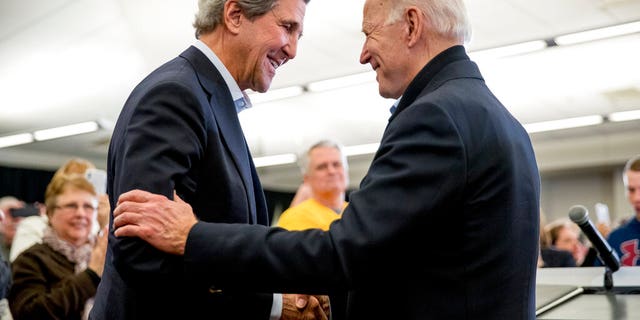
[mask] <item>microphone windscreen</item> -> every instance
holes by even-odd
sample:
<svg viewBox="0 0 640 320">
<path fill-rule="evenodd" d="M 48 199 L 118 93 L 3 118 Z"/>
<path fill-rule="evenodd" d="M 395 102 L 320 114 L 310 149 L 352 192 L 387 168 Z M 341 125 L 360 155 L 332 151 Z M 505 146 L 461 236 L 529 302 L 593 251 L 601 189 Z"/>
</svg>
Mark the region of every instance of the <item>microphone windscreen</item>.
<svg viewBox="0 0 640 320">
<path fill-rule="evenodd" d="M 570 208 L 569 212 L 569 216 L 571 220 L 575 223 L 579 225 L 587 222 L 588 220 L 588 209 L 585 207 L 581 205 L 575 205 Z"/>
</svg>

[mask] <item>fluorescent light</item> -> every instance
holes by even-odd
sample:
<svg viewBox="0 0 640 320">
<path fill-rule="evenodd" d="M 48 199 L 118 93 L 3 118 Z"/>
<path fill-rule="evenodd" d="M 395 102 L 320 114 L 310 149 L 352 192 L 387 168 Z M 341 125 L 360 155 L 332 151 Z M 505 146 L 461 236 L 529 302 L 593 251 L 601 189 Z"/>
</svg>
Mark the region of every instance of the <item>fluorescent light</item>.
<svg viewBox="0 0 640 320">
<path fill-rule="evenodd" d="M 102 130 L 113 131 L 115 127 L 115 122 L 112 120 L 101 118 L 102 119 L 98 119 L 97 122 L 99 126 Z"/>
<path fill-rule="evenodd" d="M 570 118 L 558 120 L 548 121 L 526 124 L 524 126 L 527 132 L 530 133 L 558 130 L 587 126 L 600 124 L 604 122 L 604 118 L 599 115 L 594 115 L 590 116 L 586 116 L 582 117 Z"/>
<path fill-rule="evenodd" d="M 297 159 L 296 155 L 292 153 L 287 153 L 289 154 L 285 154 L 269 156 L 259 157 L 253 158 L 254 164 L 256 168 L 269 166 L 282 165 L 286 164 L 295 163 Z"/>
<path fill-rule="evenodd" d="M 85 122 L 76 124 L 59 127 L 48 129 L 36 131 L 33 134 L 36 141 L 41 141 L 86 133 L 97 131 L 99 127 L 98 123 L 94 121 Z"/>
<path fill-rule="evenodd" d="M 8 136 L 0 137 L 0 148 L 3 148 L 13 146 L 30 143 L 33 142 L 33 136 L 29 133 L 23 133 L 21 134 L 17 134 Z"/>
<path fill-rule="evenodd" d="M 361 73 L 335 78 L 314 82 L 308 84 L 307 87 L 308 91 L 317 92 L 325 91 L 347 87 L 375 81 L 375 71 Z"/>
<path fill-rule="evenodd" d="M 369 144 L 364 144 L 360 145 L 350 146 L 343 147 L 343 151 L 346 156 L 352 156 L 369 154 L 373 154 L 377 151 L 379 147 L 379 143 L 371 143 Z"/>
<path fill-rule="evenodd" d="M 296 96 L 303 94 L 304 90 L 302 86 L 291 86 L 293 87 L 288 87 L 277 89 L 270 90 L 264 93 L 259 93 L 255 92 L 251 93 L 247 93 L 252 103 L 260 103 L 288 98 Z"/>
<path fill-rule="evenodd" d="M 631 111 L 617 112 L 609 114 L 607 118 L 611 121 L 614 122 L 628 121 L 632 120 L 636 120 L 640 119 L 640 110 L 633 110 Z"/>
<path fill-rule="evenodd" d="M 638 21 L 620 25 L 602 28 L 581 32 L 555 37 L 555 42 L 559 45 L 567 45 L 591 41 L 623 35 L 640 32 L 640 21 Z"/>
<path fill-rule="evenodd" d="M 492 59 L 499 58 L 516 55 L 528 53 L 536 51 L 541 50 L 547 47 L 547 43 L 543 40 L 536 40 L 532 41 L 515 44 L 483 50 L 472 52 L 469 54 L 475 59 Z"/>
</svg>

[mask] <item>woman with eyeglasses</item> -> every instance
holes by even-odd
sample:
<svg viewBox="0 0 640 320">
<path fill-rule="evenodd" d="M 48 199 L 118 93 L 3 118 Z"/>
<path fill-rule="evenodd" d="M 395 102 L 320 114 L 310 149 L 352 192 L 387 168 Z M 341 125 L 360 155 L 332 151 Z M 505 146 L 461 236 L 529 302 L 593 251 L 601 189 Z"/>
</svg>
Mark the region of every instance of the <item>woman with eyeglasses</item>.
<svg viewBox="0 0 640 320">
<path fill-rule="evenodd" d="M 97 212 L 98 201 L 93 185 L 81 175 L 61 175 L 52 179 L 45 192 L 45 202 L 48 224 L 45 230 L 42 243 L 35 244 L 20 254 L 12 264 L 13 282 L 8 298 L 12 315 L 15 320 L 26 319 L 86 319 L 102 274 L 105 257 L 107 240 L 106 228 L 96 238 L 91 231 Z"/>
</svg>

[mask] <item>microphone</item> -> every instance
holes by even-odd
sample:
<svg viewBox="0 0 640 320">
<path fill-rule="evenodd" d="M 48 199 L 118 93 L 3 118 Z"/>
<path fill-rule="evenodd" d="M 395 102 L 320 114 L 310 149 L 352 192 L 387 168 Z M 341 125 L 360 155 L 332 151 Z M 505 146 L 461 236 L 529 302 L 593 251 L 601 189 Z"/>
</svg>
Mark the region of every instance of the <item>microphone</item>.
<svg viewBox="0 0 640 320">
<path fill-rule="evenodd" d="M 598 252 L 598 254 L 603 263 L 613 272 L 617 271 L 620 267 L 620 261 L 618 256 L 589 219 L 588 214 L 588 210 L 586 207 L 579 205 L 573 205 L 569 211 L 569 216 L 572 221 L 577 224 L 593 245 Z"/>
</svg>

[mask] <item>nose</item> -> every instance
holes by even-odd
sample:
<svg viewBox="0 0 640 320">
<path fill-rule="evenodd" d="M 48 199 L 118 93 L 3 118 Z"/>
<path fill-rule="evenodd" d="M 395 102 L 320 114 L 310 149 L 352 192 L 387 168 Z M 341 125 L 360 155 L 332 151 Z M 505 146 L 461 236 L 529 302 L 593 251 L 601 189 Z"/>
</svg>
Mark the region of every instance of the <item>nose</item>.
<svg viewBox="0 0 640 320">
<path fill-rule="evenodd" d="M 367 41 L 366 39 L 363 45 L 360 57 L 360 63 L 362 64 L 368 64 L 371 57 L 367 48 Z"/>
<path fill-rule="evenodd" d="M 283 51 L 285 53 L 286 57 L 285 62 L 284 60 L 283 65 L 286 61 L 294 59 L 297 53 L 297 51 L 298 37 L 295 35 L 291 35 L 289 38 L 288 44 L 284 46 Z"/>
</svg>

